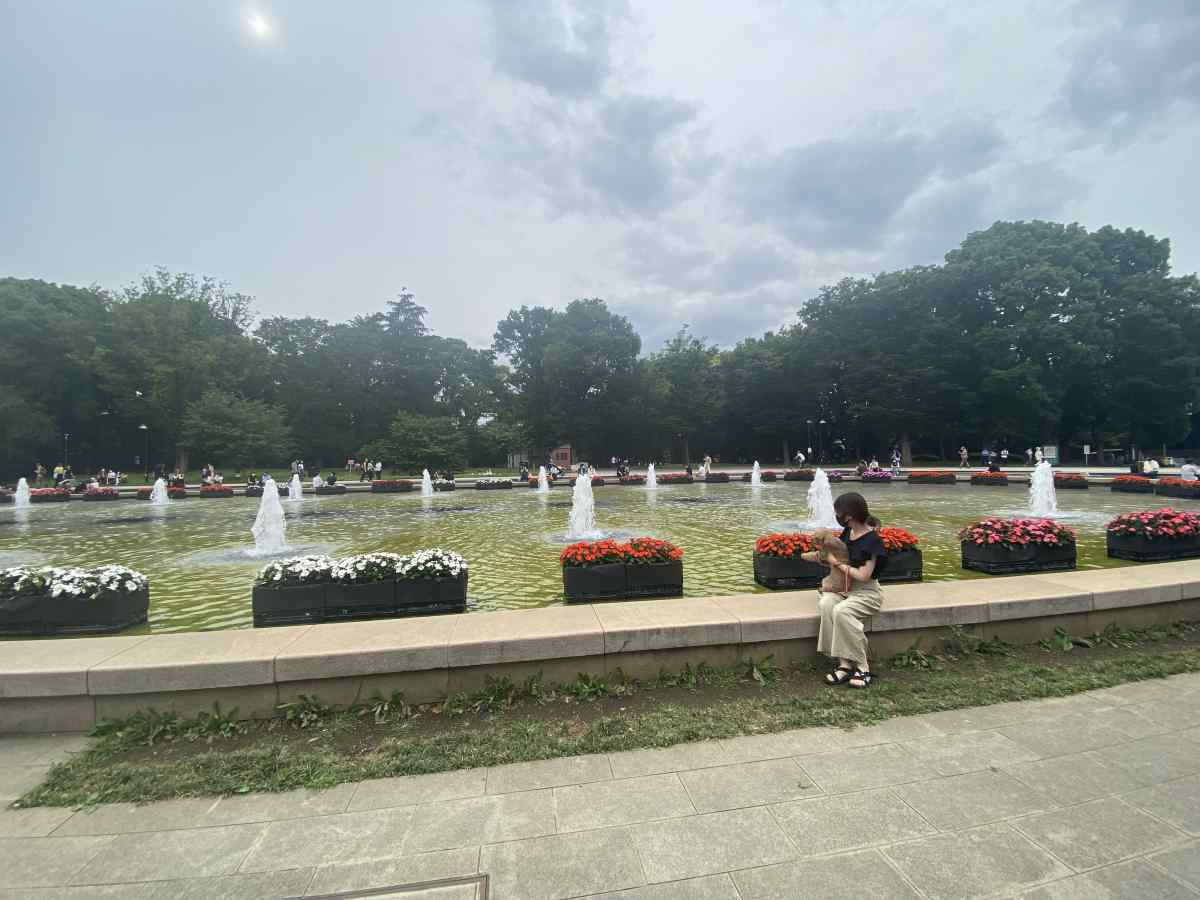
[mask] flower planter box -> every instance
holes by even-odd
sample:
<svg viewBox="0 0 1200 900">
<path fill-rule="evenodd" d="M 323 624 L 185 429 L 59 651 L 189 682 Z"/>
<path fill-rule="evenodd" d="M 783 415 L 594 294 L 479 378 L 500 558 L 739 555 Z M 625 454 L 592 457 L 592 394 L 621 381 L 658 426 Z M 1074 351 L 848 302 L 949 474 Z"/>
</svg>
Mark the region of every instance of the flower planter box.
<svg viewBox="0 0 1200 900">
<path fill-rule="evenodd" d="M 395 580 L 389 579 L 385 581 L 362 583 L 330 583 L 325 586 L 324 614 L 323 618 L 327 621 L 333 621 L 394 615 L 396 608 Z"/>
<path fill-rule="evenodd" d="M 882 583 L 893 583 L 916 582 L 923 581 L 923 557 L 920 549 L 916 548 L 889 552 L 883 573 L 878 580 Z"/>
<path fill-rule="evenodd" d="M 773 471 L 760 471 L 760 477 L 762 482 L 774 482 L 778 480 L 777 473 Z M 741 480 L 744 482 L 751 482 L 753 474 L 748 472 L 741 475 Z"/>
<path fill-rule="evenodd" d="M 755 553 L 753 558 L 754 578 L 756 583 L 773 590 L 786 590 L 818 587 L 830 570 L 819 563 L 805 560 L 795 557 L 783 557 L 767 556 Z"/>
<path fill-rule="evenodd" d="M 1194 487 L 1189 484 L 1181 484 L 1159 483 L 1154 486 L 1154 494 L 1161 496 L 1165 496 L 1174 498 L 1195 499 L 1200 499 L 1200 482 L 1195 482 Z"/>
<path fill-rule="evenodd" d="M 1085 490 L 1089 488 L 1089 482 L 1085 479 L 1074 479 L 1068 478 L 1060 479 L 1056 477 L 1054 480 L 1054 486 L 1056 490 Z"/>
<path fill-rule="evenodd" d="M 1077 550 L 1074 544 L 1061 545 L 1035 544 L 1010 546 L 999 543 L 978 545 L 964 540 L 961 544 L 961 568 L 993 574 L 1019 574 L 1031 572 L 1072 570 L 1076 567 Z"/>
<path fill-rule="evenodd" d="M 328 496 L 343 495 L 347 493 L 348 489 L 344 484 L 335 484 L 331 485 L 323 485 L 315 489 L 315 494 L 319 496 Z"/>
<path fill-rule="evenodd" d="M 123 591 L 107 592 L 93 598 L 73 598 L 64 594 L 56 598 L 35 594 L 26 594 L 9 598 L 0 598 L 0 635 L 11 636 L 104 634 L 117 632 L 146 622 L 148 617 L 149 588 L 140 591 L 128 592 Z"/>
<path fill-rule="evenodd" d="M 435 492 L 448 492 L 453 491 L 457 488 L 454 482 L 434 482 L 433 487 Z"/>
<path fill-rule="evenodd" d="M 695 482 L 693 476 L 685 474 L 669 473 L 656 476 L 656 481 L 659 486 L 670 484 L 691 484 Z"/>
<path fill-rule="evenodd" d="M 708 483 L 728 483 L 730 480 L 730 474 L 723 472 L 714 472 L 707 475 L 704 480 Z"/>
<path fill-rule="evenodd" d="M 681 561 L 647 565 L 639 564 L 627 564 L 625 576 L 627 596 L 634 598 L 659 597 L 677 597 L 683 595 L 683 565 Z"/>
<path fill-rule="evenodd" d="M 1152 539 L 1143 534 L 1128 535 L 1108 532 L 1106 536 L 1107 555 L 1112 558 L 1124 559 L 1144 562 L 1174 560 L 1200 557 L 1200 536 L 1168 537 L 1156 537 Z"/>
<path fill-rule="evenodd" d="M 7 491 L 0 491 L 0 505 L 13 503 L 12 495 Z"/>
<path fill-rule="evenodd" d="M 505 481 L 485 482 L 476 481 L 475 485 L 475 489 L 480 490 L 502 490 L 511 489 L 513 485 L 512 480 L 503 480 Z"/>
<path fill-rule="evenodd" d="M 71 500 L 71 496 L 69 492 L 65 491 L 57 491 L 55 492 L 42 494 L 31 492 L 30 497 L 30 503 L 44 503 L 67 502 Z"/>
<path fill-rule="evenodd" d="M 174 500 L 178 499 L 179 500 L 186 499 L 188 495 L 186 488 L 168 488 L 167 492 L 168 498 Z"/>
<path fill-rule="evenodd" d="M 952 473 L 937 473 L 939 474 L 913 472 L 909 474 L 907 481 L 911 484 L 957 484 L 957 477 Z"/>
<path fill-rule="evenodd" d="M 621 599 L 627 596 L 626 566 L 622 561 L 592 566 L 564 566 L 562 569 L 564 592 L 567 602 L 585 602 Z"/>
<path fill-rule="evenodd" d="M 86 502 L 105 502 L 120 500 L 120 494 L 115 492 L 111 493 L 106 491 L 94 491 L 92 492 L 85 492 L 82 499 Z"/>
<path fill-rule="evenodd" d="M 464 572 L 458 576 L 430 579 L 409 579 L 395 581 L 396 615 L 428 615 L 442 613 L 460 613 L 465 611 L 466 607 L 468 580 L 468 573 Z"/>
<path fill-rule="evenodd" d="M 389 493 L 412 492 L 415 486 L 413 481 L 373 481 L 371 484 L 371 492 L 376 493 Z"/>
<path fill-rule="evenodd" d="M 216 490 L 207 490 L 202 488 L 199 494 L 200 498 L 230 498 L 234 496 L 233 488 L 224 488 Z"/>
<path fill-rule="evenodd" d="M 258 627 L 320 622 L 324 616 L 327 583 L 288 585 L 278 587 L 254 586 L 252 596 L 253 624 Z"/>
<path fill-rule="evenodd" d="M 873 476 L 864 473 L 861 477 L 861 482 L 864 484 L 892 484 L 895 479 L 890 476 Z"/>
<path fill-rule="evenodd" d="M 632 475 L 628 476 L 619 477 L 619 484 L 629 486 L 646 485 L 646 480 L 645 476 L 639 475 Z"/>
<path fill-rule="evenodd" d="M 1009 483 L 1007 475 L 995 477 L 987 477 L 976 475 L 972 475 L 970 481 L 971 485 L 996 486 L 1007 486 Z"/>
<path fill-rule="evenodd" d="M 1156 486 L 1152 483 L 1135 483 L 1127 482 L 1121 483 L 1115 481 L 1110 484 L 1110 490 L 1114 492 L 1119 492 L 1145 494 L 1153 494 Z"/>
<path fill-rule="evenodd" d="M 243 496 L 247 497 L 262 497 L 264 491 L 261 486 L 253 486 L 245 488 Z M 279 488 L 279 496 L 287 496 L 286 488 Z"/>
<path fill-rule="evenodd" d="M 810 469 L 802 469 L 800 470 L 792 470 L 785 472 L 784 477 L 784 481 L 812 481 L 815 476 L 815 471 Z"/>
</svg>

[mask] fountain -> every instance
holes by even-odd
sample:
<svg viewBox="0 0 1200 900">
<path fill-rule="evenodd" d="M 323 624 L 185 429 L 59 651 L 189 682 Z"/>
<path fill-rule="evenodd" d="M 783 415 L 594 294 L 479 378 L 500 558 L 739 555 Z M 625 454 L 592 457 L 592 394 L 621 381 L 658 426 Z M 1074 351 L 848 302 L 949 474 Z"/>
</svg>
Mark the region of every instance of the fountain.
<svg viewBox="0 0 1200 900">
<path fill-rule="evenodd" d="M 579 540 L 597 537 L 595 524 L 593 491 L 590 473 L 585 473 L 578 476 L 575 482 L 572 497 L 572 506 L 569 518 L 568 539 Z"/>
<path fill-rule="evenodd" d="M 161 506 L 170 503 L 165 480 L 161 478 L 155 480 L 150 497 L 150 504 L 157 506 Z"/>
<path fill-rule="evenodd" d="M 30 506 L 30 490 L 26 478 L 23 477 L 19 479 L 14 496 L 15 508 L 25 508 Z"/>
<path fill-rule="evenodd" d="M 646 479 L 646 490 L 655 490 L 657 487 L 657 481 L 655 467 L 654 463 L 650 463 L 647 468 Z"/>
<path fill-rule="evenodd" d="M 1044 460 L 1037 464 L 1030 478 L 1029 503 L 1029 511 L 1031 515 L 1044 518 L 1048 517 L 1052 518 L 1058 515 L 1053 472 L 1051 464 Z"/>
<path fill-rule="evenodd" d="M 432 478 L 427 468 L 422 470 L 422 476 L 421 497 L 432 497 L 434 493 Z"/>
<path fill-rule="evenodd" d="M 750 483 L 752 487 L 760 487 L 762 484 L 761 471 L 759 462 L 756 460 L 753 464 L 751 475 Z"/>
<path fill-rule="evenodd" d="M 828 477 L 822 468 L 817 468 L 807 494 L 808 518 L 808 527 L 821 528 L 840 529 L 834 510 L 832 493 Z"/>
<path fill-rule="evenodd" d="M 255 521 L 251 529 L 254 538 L 256 555 L 269 555 L 286 551 L 284 513 L 279 498 L 278 488 L 273 479 L 267 476 L 263 484 L 263 491 Z"/>
<path fill-rule="evenodd" d="M 536 491 L 539 494 L 549 494 L 549 486 L 546 467 L 542 464 L 538 469 L 537 483 L 538 485 Z"/>
<path fill-rule="evenodd" d="M 299 474 L 294 473 L 289 482 L 289 499 L 295 501 L 300 501 L 304 499 L 303 494 L 302 482 Z"/>
</svg>

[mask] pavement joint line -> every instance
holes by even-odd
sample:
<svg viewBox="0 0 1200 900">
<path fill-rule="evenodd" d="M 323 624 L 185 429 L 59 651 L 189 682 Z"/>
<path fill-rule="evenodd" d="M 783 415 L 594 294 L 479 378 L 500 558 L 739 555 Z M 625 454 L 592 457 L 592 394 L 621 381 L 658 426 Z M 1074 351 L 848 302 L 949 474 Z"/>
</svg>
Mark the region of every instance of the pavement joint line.
<svg viewBox="0 0 1200 900">
<path fill-rule="evenodd" d="M 1181 876 L 1170 871 L 1157 861 L 1156 858 L 1174 847 L 1162 850 L 1156 851 L 1142 858 L 1145 862 L 1191 891 L 1200 894 L 1200 883 L 1193 883 L 1188 881 Z M 1200 852 L 1200 844 L 1196 849 Z"/>
</svg>

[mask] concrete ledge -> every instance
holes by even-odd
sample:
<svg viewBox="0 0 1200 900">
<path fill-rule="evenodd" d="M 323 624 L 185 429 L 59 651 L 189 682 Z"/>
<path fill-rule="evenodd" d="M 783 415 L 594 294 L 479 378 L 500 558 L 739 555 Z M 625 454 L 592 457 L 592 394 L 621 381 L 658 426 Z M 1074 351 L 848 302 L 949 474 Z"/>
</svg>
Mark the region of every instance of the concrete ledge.
<svg viewBox="0 0 1200 900">
<path fill-rule="evenodd" d="M 273 715 L 276 705 L 309 694 L 342 706 L 401 691 L 409 702 L 427 702 L 482 687 L 491 678 L 507 677 L 518 683 L 539 673 L 549 683 L 573 680 L 579 673 L 611 677 L 618 671 L 641 679 L 703 662 L 716 666 L 774 655 L 781 663 L 810 656 L 818 629 L 816 590 L 701 598 L 681 598 L 285 628 L 139 636 L 0 642 L 0 732 L 83 730 L 100 720 L 151 707 L 189 714 L 219 706 L 253 717 Z M 1050 635 L 1057 625 L 1077 633 L 1200 618 L 1200 559 L 1102 570 L 885 586 L 885 605 L 869 625 L 874 654 L 885 657 L 922 639 L 930 646 L 948 626 L 960 626 L 980 636 L 1028 642 Z"/>
</svg>

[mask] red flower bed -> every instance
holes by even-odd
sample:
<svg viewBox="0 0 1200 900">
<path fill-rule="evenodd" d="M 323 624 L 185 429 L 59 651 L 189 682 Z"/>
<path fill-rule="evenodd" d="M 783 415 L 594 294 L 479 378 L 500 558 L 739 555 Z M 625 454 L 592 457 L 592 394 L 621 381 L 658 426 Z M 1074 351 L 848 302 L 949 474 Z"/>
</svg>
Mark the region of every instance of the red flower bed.
<svg viewBox="0 0 1200 900">
<path fill-rule="evenodd" d="M 665 473 L 656 475 L 656 481 L 659 484 L 693 483 L 693 477 L 684 473 Z"/>
<path fill-rule="evenodd" d="M 984 470 L 971 473 L 971 479 L 974 481 L 1007 481 L 1008 473 L 1003 471 L 995 472 Z"/>
<path fill-rule="evenodd" d="M 623 485 L 644 485 L 646 482 L 646 477 L 643 475 L 628 475 L 619 477 L 619 483 Z"/>
<path fill-rule="evenodd" d="M 957 476 L 957 470 L 921 470 L 919 471 L 910 471 L 909 477 L 934 477 Z"/>
<path fill-rule="evenodd" d="M 683 550 L 669 542 L 642 536 L 623 543 L 608 539 L 592 542 L 580 542 L 570 545 L 563 550 L 560 556 L 561 565 L 567 567 L 584 567 L 614 563 L 649 565 L 680 561 L 683 555 Z"/>
<path fill-rule="evenodd" d="M 960 541 L 982 545 L 999 544 L 1012 547 L 1042 544 L 1057 546 L 1073 545 L 1077 541 L 1074 530 L 1060 524 L 1053 519 L 1033 518 L 1006 519 L 999 517 L 989 517 L 964 528 L 959 534 Z"/>
<path fill-rule="evenodd" d="M 390 488 L 411 488 L 416 484 L 412 480 L 402 479 L 388 479 L 384 480 L 372 480 L 371 487 Z"/>
<path fill-rule="evenodd" d="M 1156 480 L 1143 476 L 1129 474 L 1117 475 L 1112 480 L 1111 484 L 1148 485 L 1153 485 Z M 1173 479 L 1160 479 L 1165 482 Z"/>
<path fill-rule="evenodd" d="M 1191 537 L 1200 535 L 1200 514 L 1179 511 L 1169 508 L 1163 508 L 1158 510 L 1124 514 L 1116 517 L 1107 524 L 1106 529 L 1109 533 L 1120 535 L 1142 535 L 1152 538 L 1174 538 Z"/>
<path fill-rule="evenodd" d="M 116 487 L 90 487 L 86 489 L 85 495 L 93 497 L 106 497 L 119 498 L 119 492 Z"/>
<path fill-rule="evenodd" d="M 232 487 L 222 484 L 211 484 L 207 485 L 202 485 L 199 493 L 203 496 L 233 496 L 233 491 Z"/>
<path fill-rule="evenodd" d="M 1056 472 L 1054 475 L 1054 480 L 1056 484 L 1086 483 L 1087 479 L 1084 475 L 1077 473 L 1062 473 Z"/>
<path fill-rule="evenodd" d="M 755 553 L 759 555 L 782 558 L 793 558 L 817 548 L 815 537 L 812 533 L 799 532 L 797 533 L 774 533 L 760 537 L 756 540 Z"/>
<path fill-rule="evenodd" d="M 897 552 L 909 549 L 915 548 L 919 542 L 919 537 L 902 527 L 879 527 L 877 531 L 886 549 L 890 552 Z"/>
<path fill-rule="evenodd" d="M 1192 480 L 1190 481 L 1175 477 L 1162 477 L 1155 480 L 1161 485 L 1178 486 L 1182 486 L 1190 488 L 1200 488 L 1200 481 Z M 1149 481 L 1153 479 L 1145 479 Z"/>
<path fill-rule="evenodd" d="M 70 492 L 66 488 L 50 487 L 44 488 L 34 488 L 30 490 L 30 497 L 39 497 L 70 496 Z"/>
<path fill-rule="evenodd" d="M 871 482 L 891 482 L 893 477 L 890 471 L 884 470 L 867 470 L 862 473 L 861 479 L 864 483 Z"/>
<path fill-rule="evenodd" d="M 784 474 L 784 481 L 810 481 L 814 479 L 815 475 L 815 470 L 811 468 L 802 468 L 788 471 Z"/>
</svg>

